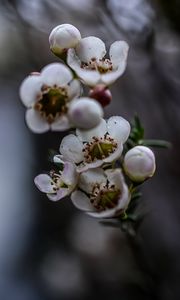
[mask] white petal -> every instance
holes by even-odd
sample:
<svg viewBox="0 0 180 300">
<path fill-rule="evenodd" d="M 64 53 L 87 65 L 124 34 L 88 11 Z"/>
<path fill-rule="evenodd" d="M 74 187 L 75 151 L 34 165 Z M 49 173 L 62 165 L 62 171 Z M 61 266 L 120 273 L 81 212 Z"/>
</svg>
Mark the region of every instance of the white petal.
<svg viewBox="0 0 180 300">
<path fill-rule="evenodd" d="M 79 182 L 78 184 L 80 188 L 84 191 L 89 194 L 91 193 L 96 183 L 101 184 L 106 182 L 106 180 L 105 174 L 103 170 L 104 169 L 99 168 L 95 168 L 97 169 L 92 169 L 85 172 L 81 173 L 79 178 Z"/>
<path fill-rule="evenodd" d="M 124 72 L 126 65 L 127 58 L 128 54 L 129 47 L 127 43 L 128 42 L 122 41 L 116 41 L 111 45 L 109 53 L 110 57 L 110 58 L 113 64 L 113 68 L 119 68 L 117 69 L 122 70 L 122 74 Z"/>
<path fill-rule="evenodd" d="M 110 209 L 99 212 L 98 211 L 96 212 L 87 212 L 87 214 L 95 218 L 110 218 L 114 217 L 116 213 L 116 209 L 114 208 L 112 209 Z"/>
<path fill-rule="evenodd" d="M 53 162 L 55 163 L 59 163 L 64 164 L 63 156 L 61 155 L 55 155 L 53 158 Z"/>
<path fill-rule="evenodd" d="M 103 137 L 107 131 L 107 125 L 105 120 L 103 119 L 101 119 L 101 121 L 97 126 L 92 129 L 86 130 L 80 129 L 76 129 L 76 133 L 80 140 L 84 142 L 88 142 L 92 140 L 92 137 Z"/>
<path fill-rule="evenodd" d="M 103 111 L 102 106 L 95 100 L 87 97 L 83 97 L 78 99 L 73 100 L 70 105 L 68 114 L 71 121 L 75 126 L 79 128 L 88 129 L 97 126 L 101 120 L 103 116 Z"/>
<path fill-rule="evenodd" d="M 124 178 L 122 174 L 122 172 L 120 168 L 116 168 L 118 169 L 108 169 L 104 171 L 107 177 L 107 178 L 111 185 L 115 185 L 116 187 L 121 189 L 123 184 L 124 184 Z"/>
<path fill-rule="evenodd" d="M 41 76 L 39 75 L 31 75 L 24 79 L 20 87 L 20 97 L 23 103 L 26 107 L 32 107 L 34 103 L 38 100 L 38 96 L 41 94 L 41 89 L 42 85 Z"/>
<path fill-rule="evenodd" d="M 83 163 L 77 166 L 77 172 L 80 173 L 84 172 L 90 169 L 96 168 L 102 166 L 103 162 L 102 160 L 96 160 L 95 162 L 89 163 Z"/>
<path fill-rule="evenodd" d="M 127 185 L 124 183 L 121 196 L 119 200 L 118 204 L 116 208 L 116 216 L 121 214 L 123 210 L 124 212 L 127 208 L 129 204 L 131 197 L 130 199 L 130 195 Z"/>
<path fill-rule="evenodd" d="M 27 109 L 25 117 L 27 125 L 31 131 L 33 131 L 35 133 L 42 133 L 47 132 L 50 128 L 49 124 L 46 121 L 39 113 L 39 112 L 33 109 Z"/>
<path fill-rule="evenodd" d="M 118 213 L 118 211 L 126 209 L 130 200 L 130 196 L 129 193 L 128 188 L 125 182 L 121 169 L 114 169 L 116 170 L 109 169 L 111 170 L 106 170 L 105 173 L 107 177 L 110 184 L 114 184 L 115 186 L 121 190 L 121 195 L 118 204 L 116 208 L 116 212 Z"/>
<path fill-rule="evenodd" d="M 74 187 L 76 184 L 78 180 L 78 174 L 77 174 L 75 165 L 73 163 L 69 162 L 65 161 L 67 162 L 64 162 L 64 166 L 63 171 L 61 175 L 61 178 L 63 182 L 69 186 L 69 185 Z"/>
<path fill-rule="evenodd" d="M 80 96 L 82 89 L 81 85 L 79 80 L 75 79 L 74 81 L 73 79 L 67 87 L 68 97 L 70 100 L 76 98 Z"/>
<path fill-rule="evenodd" d="M 76 191 L 71 194 L 71 198 L 72 202 L 77 208 L 86 212 L 89 211 L 93 211 L 94 209 L 94 208 L 90 202 L 90 199 L 85 195 L 86 194 L 80 191 Z"/>
<path fill-rule="evenodd" d="M 103 84 L 109 85 L 116 81 L 124 72 L 126 68 L 127 64 L 127 58 L 129 47 L 127 43 L 123 41 L 117 41 L 113 43 L 110 48 L 110 58 L 113 64 L 113 71 L 105 74 L 101 76 L 101 80 Z"/>
<path fill-rule="evenodd" d="M 81 61 L 87 63 L 93 58 L 100 59 L 104 57 L 106 53 L 106 50 L 104 42 L 100 39 L 96 37 L 92 36 L 88 36 L 80 40 L 80 41 L 76 47 L 76 51 L 77 55 Z"/>
<path fill-rule="evenodd" d="M 60 152 L 66 160 L 71 161 L 75 163 L 80 163 L 82 160 L 83 162 L 83 151 L 82 153 L 83 146 L 82 142 L 74 135 L 73 134 L 69 134 L 62 139 L 60 147 Z"/>
<path fill-rule="evenodd" d="M 73 69 L 81 80 L 86 84 L 90 86 L 95 86 L 99 81 L 101 77 L 100 73 L 96 71 L 83 69 L 81 67 L 81 62 L 77 56 L 74 49 L 70 49 L 68 50 L 67 61 L 68 65 Z"/>
<path fill-rule="evenodd" d="M 101 75 L 101 83 L 105 84 L 107 86 L 111 85 L 113 83 L 122 75 L 125 69 L 125 67 L 122 73 L 122 70 L 120 69 L 118 69 L 114 71 L 112 71 L 108 73 Z"/>
<path fill-rule="evenodd" d="M 47 194 L 47 197 L 52 201 L 57 201 L 65 197 L 71 193 L 69 192 L 71 192 L 69 188 L 60 188 L 57 192 L 56 194 Z"/>
<path fill-rule="evenodd" d="M 56 85 L 59 86 L 65 86 L 71 81 L 73 77 L 71 72 L 69 68 L 61 63 L 51 63 L 42 69 L 41 73 L 41 77 L 44 84 L 50 86 Z"/>
<path fill-rule="evenodd" d="M 73 126 L 70 123 L 68 118 L 66 117 L 68 116 L 61 116 L 50 125 L 52 131 L 65 131 L 71 128 Z"/>
<path fill-rule="evenodd" d="M 131 128 L 129 122 L 123 118 L 119 116 L 114 116 L 110 118 L 109 118 L 107 122 L 107 125 L 108 133 L 111 134 L 109 135 L 122 143 L 125 143 L 129 136 Z"/>
<path fill-rule="evenodd" d="M 107 158 L 103 159 L 104 164 L 105 163 L 108 163 L 113 162 L 113 161 L 118 159 L 118 157 L 119 159 L 121 155 L 123 150 L 123 145 L 122 143 L 118 143 L 118 145 L 116 151 L 109 155 Z"/>
<path fill-rule="evenodd" d="M 36 176 L 34 180 L 34 182 L 37 187 L 41 192 L 48 193 L 54 193 L 53 186 L 54 185 L 51 185 L 52 180 L 51 177 L 46 174 L 41 174 L 37 176 Z"/>
</svg>

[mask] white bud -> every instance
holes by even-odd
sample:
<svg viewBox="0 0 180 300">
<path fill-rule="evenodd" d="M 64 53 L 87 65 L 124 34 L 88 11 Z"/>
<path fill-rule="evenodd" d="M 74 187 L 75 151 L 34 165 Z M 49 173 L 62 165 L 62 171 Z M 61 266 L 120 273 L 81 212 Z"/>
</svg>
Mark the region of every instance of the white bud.
<svg viewBox="0 0 180 300">
<path fill-rule="evenodd" d="M 124 158 L 124 169 L 126 173 L 130 179 L 136 182 L 141 182 L 148 178 L 153 176 L 156 167 L 155 162 L 155 158 L 154 154 L 148 147 L 142 146 L 136 146 L 127 152 Z"/>
<path fill-rule="evenodd" d="M 70 120 L 76 127 L 85 129 L 89 129 L 98 125 L 101 120 L 103 116 L 103 110 L 101 106 L 96 100 L 86 97 L 81 97 L 83 98 L 76 99 L 72 102 L 69 108 L 69 116 Z"/>
<path fill-rule="evenodd" d="M 66 50 L 70 48 L 74 48 L 79 42 L 81 39 L 81 35 L 78 29 L 74 26 L 70 24 L 62 24 L 60 25 L 59 25 L 52 30 L 49 37 L 50 48 L 53 53 L 57 55 L 61 55 L 62 53 L 66 52 Z"/>
</svg>

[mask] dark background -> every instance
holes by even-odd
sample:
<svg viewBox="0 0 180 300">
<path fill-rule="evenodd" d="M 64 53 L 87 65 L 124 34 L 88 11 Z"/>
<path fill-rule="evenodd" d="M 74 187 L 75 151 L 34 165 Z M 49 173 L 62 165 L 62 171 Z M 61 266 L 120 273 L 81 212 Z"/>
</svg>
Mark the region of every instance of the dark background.
<svg viewBox="0 0 180 300">
<path fill-rule="evenodd" d="M 127 300 L 136 299 L 180 300 L 180 201 L 179 197 L 180 153 L 180 101 L 179 97 L 180 87 L 180 2 L 176 0 L 108 0 L 104 1 L 92 0 L 30 0 L 0 0 L 0 7 L 0 300 L 34 300 L 117 299 Z M 147 214 L 138 231 L 135 243 L 130 240 L 119 229 L 105 227 L 74 208 L 69 199 L 65 199 L 60 202 L 52 203 L 35 188 L 33 181 L 34 176 L 49 168 L 48 161 L 48 153 L 49 147 L 58 150 L 61 139 L 66 133 L 51 133 L 35 135 L 29 131 L 24 122 L 25 109 L 19 99 L 18 92 L 21 81 L 32 71 L 40 71 L 43 66 L 58 59 L 49 51 L 48 36 L 53 27 L 62 23 L 71 23 L 79 28 L 83 36 L 94 35 L 103 39 L 109 47 L 114 40 L 125 39 L 130 45 L 130 50 L 127 71 L 112 87 L 113 101 L 106 111 L 106 116 L 119 114 L 131 121 L 136 111 L 145 125 L 146 137 L 166 139 L 172 142 L 173 146 L 170 150 L 156 150 L 157 164 L 157 171 L 153 179 L 144 185 L 141 206 Z"/>
</svg>

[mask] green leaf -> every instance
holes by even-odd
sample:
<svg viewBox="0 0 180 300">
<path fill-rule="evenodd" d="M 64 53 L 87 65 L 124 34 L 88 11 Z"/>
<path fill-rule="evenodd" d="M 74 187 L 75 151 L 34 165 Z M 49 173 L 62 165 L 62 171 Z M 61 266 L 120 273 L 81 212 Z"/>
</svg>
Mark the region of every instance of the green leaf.
<svg viewBox="0 0 180 300">
<path fill-rule="evenodd" d="M 140 141 L 139 139 L 138 145 L 142 145 L 151 147 L 164 148 L 168 149 L 172 147 L 172 144 L 169 142 L 164 140 L 146 139 L 141 139 Z"/>
</svg>

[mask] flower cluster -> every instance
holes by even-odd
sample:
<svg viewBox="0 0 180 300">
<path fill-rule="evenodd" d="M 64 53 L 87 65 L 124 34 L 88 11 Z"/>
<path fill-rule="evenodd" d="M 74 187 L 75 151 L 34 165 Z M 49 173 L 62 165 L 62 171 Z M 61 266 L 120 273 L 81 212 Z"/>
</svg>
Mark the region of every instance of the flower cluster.
<svg viewBox="0 0 180 300">
<path fill-rule="evenodd" d="M 52 30 L 49 39 L 51 51 L 60 58 L 61 62 L 53 63 L 46 66 L 39 72 L 31 73 L 22 83 L 20 89 L 20 97 L 23 103 L 27 108 L 25 119 L 29 128 L 36 133 L 43 133 L 49 130 L 56 131 L 64 131 L 75 127 L 75 132 L 65 136 L 60 143 L 59 154 L 53 157 L 53 169 L 47 174 L 41 174 L 35 177 L 34 183 L 40 191 L 46 194 L 50 200 L 57 201 L 69 195 L 74 205 L 81 210 L 92 216 L 101 218 L 124 217 L 132 200 L 135 187 L 142 183 L 153 175 L 155 171 L 155 158 L 153 152 L 142 143 L 142 137 L 135 138 L 139 130 L 135 128 L 122 116 L 113 116 L 108 119 L 104 119 L 103 107 L 110 104 L 112 97 L 109 86 L 122 75 L 126 68 L 129 45 L 124 41 L 116 41 L 110 46 L 109 57 L 106 57 L 106 48 L 104 42 L 97 37 L 91 36 L 82 38 L 78 29 L 71 24 L 62 24 Z M 83 84 L 90 88 L 87 96 L 83 96 Z"/>
</svg>

